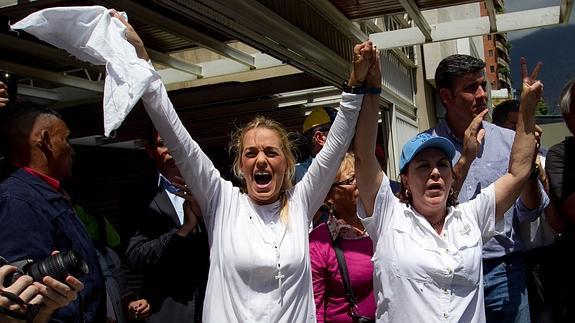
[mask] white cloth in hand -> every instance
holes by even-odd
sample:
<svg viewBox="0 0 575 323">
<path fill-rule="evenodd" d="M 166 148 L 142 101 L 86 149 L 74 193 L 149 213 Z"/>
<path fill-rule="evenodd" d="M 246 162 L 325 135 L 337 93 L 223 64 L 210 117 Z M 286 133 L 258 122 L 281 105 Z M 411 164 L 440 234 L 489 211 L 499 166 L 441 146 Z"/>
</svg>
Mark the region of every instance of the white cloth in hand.
<svg viewBox="0 0 575 323">
<path fill-rule="evenodd" d="M 106 65 L 106 74 L 104 90 L 104 133 L 107 137 L 113 129 L 117 129 L 130 111 L 138 101 L 151 82 L 160 77 L 146 61 L 139 59 L 134 48 L 125 38 L 125 27 L 121 22 L 110 15 L 109 10 L 101 6 L 86 6 L 84 7 L 58 7 L 41 10 L 31 14 L 10 27 L 14 30 L 23 30 L 50 44 L 63 49 L 79 59 L 97 65 Z"/>
</svg>

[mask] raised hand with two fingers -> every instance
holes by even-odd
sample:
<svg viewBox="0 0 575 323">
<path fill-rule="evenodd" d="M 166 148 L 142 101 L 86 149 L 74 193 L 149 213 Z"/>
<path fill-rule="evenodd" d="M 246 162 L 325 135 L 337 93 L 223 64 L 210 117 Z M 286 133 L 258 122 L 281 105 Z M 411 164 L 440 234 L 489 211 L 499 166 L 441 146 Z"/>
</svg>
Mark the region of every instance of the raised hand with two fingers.
<svg viewBox="0 0 575 323">
<path fill-rule="evenodd" d="M 525 57 L 521 57 L 520 63 L 521 69 L 522 84 L 521 103 L 522 110 L 525 112 L 534 112 L 537 106 L 537 103 L 540 101 L 543 89 L 543 83 L 537 79 L 542 66 L 542 62 L 538 62 L 531 74 L 529 74 Z"/>
</svg>

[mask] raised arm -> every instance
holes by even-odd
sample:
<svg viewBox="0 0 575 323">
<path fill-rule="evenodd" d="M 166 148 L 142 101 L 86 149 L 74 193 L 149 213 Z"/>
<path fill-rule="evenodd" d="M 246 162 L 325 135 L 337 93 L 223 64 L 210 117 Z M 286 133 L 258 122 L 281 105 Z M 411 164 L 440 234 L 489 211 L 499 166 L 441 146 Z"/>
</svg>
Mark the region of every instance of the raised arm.
<svg viewBox="0 0 575 323">
<path fill-rule="evenodd" d="M 146 110 L 158 132 L 176 161 L 176 165 L 180 169 L 181 174 L 200 206 L 203 214 L 207 216 L 213 214 L 209 207 L 219 202 L 224 185 L 229 188 L 228 192 L 231 192 L 232 186 L 230 182 L 226 182 L 220 177 L 220 173 L 183 126 L 169 98 L 166 90 L 160 79 L 152 83 L 142 98 Z M 130 24 L 120 15 L 114 11 L 110 13 L 127 27 L 125 32 L 127 41 L 134 46 L 139 58 L 149 60 L 148 55 L 141 39 Z"/>
<path fill-rule="evenodd" d="M 520 199 L 524 207 L 517 208 L 519 221 L 533 221 L 541 215 L 544 206 L 548 205 L 548 200 L 546 194 L 545 182 L 540 182 L 536 176 L 529 176 L 530 180 L 527 181 L 522 190 L 520 195 Z M 541 170 L 541 165 L 537 163 L 540 143 L 540 137 L 543 130 L 537 125 L 535 125 L 535 130 L 536 148 L 533 153 L 533 169 L 540 174 L 545 172 Z"/>
<path fill-rule="evenodd" d="M 314 159 L 308 171 L 297 185 L 293 191 L 307 201 L 308 216 L 309 221 L 323 202 L 328 192 L 342 160 L 353 137 L 355 131 L 355 127 L 363 99 L 370 94 L 363 95 L 343 93 L 339 111 L 333 124 L 330 129 L 326 143 Z M 364 86 L 367 73 L 375 56 L 375 50 L 371 42 L 365 42 L 354 47 L 354 59 L 352 71 L 348 80 L 348 86 L 353 87 Z"/>
<path fill-rule="evenodd" d="M 363 102 L 362 109 L 359 116 L 354 139 L 355 167 L 357 186 L 360 193 L 360 199 L 363 204 L 365 210 L 368 215 L 372 214 L 376 196 L 383 179 L 384 173 L 379 164 L 375 152 L 377 131 L 379 115 L 379 95 L 366 95 Z M 374 62 L 371 65 L 366 80 L 366 87 L 381 87 L 381 71 L 379 57 L 379 53 L 376 53 Z"/>
<path fill-rule="evenodd" d="M 495 183 L 496 205 L 496 217 L 498 221 L 503 215 L 514 203 L 524 188 L 530 174 L 534 159 L 534 154 L 537 143 L 535 131 L 535 112 L 537 104 L 541 97 L 543 84 L 536 79 L 542 63 L 538 63 L 532 74 L 528 74 L 525 58 L 521 58 L 521 70 L 523 81 L 523 89 L 521 95 L 520 107 L 517 126 L 516 127 L 516 133 L 511 152 L 509 168 L 509 172 L 500 178 Z"/>
<path fill-rule="evenodd" d="M 464 138 L 463 151 L 460 158 L 457 163 L 453 166 L 454 182 L 452 186 L 457 197 L 458 195 L 473 161 L 476 158 L 481 146 L 485 133 L 485 129 L 482 128 L 482 122 L 488 110 L 487 108 L 475 117 L 466 130 L 464 134 Z"/>
</svg>

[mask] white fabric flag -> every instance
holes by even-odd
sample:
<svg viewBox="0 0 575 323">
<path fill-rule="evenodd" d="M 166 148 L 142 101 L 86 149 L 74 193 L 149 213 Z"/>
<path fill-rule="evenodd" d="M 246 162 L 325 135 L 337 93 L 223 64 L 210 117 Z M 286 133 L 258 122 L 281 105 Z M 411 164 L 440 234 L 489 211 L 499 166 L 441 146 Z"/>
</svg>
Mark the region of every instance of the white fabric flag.
<svg viewBox="0 0 575 323">
<path fill-rule="evenodd" d="M 97 65 L 106 65 L 106 73 L 103 105 L 104 111 L 104 135 L 108 137 L 111 131 L 117 129 L 128 114 L 141 97 L 151 82 L 156 80 L 160 77 L 146 61 L 138 58 L 135 49 L 125 38 L 125 27 L 119 20 L 111 17 L 107 8 L 100 6 L 86 6 L 82 7 L 58 7 L 41 10 L 31 14 L 10 27 L 14 30 L 23 30 L 50 44 L 63 49 L 79 59 Z"/>
</svg>

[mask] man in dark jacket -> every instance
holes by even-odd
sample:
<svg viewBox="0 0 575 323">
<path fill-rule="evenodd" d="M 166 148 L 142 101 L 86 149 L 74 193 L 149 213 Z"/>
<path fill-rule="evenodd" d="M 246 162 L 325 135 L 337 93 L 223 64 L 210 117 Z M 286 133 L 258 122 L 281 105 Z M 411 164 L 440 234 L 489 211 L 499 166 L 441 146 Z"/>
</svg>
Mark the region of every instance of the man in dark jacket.
<svg viewBox="0 0 575 323">
<path fill-rule="evenodd" d="M 566 125 L 571 135 L 549 149 L 547 156 L 546 169 L 549 181 L 549 188 L 553 210 L 559 214 L 563 227 L 559 231 L 562 235 L 556 239 L 557 255 L 556 259 L 565 259 L 571 256 L 575 246 L 575 166 L 575 119 L 575 79 L 571 79 L 564 87 L 561 93 L 559 106 Z M 555 322 L 575 322 L 575 296 L 573 292 L 575 288 L 575 278 L 573 274 L 574 266 L 562 262 L 555 267 L 557 280 L 560 285 L 559 302 L 555 302 Z"/>
<path fill-rule="evenodd" d="M 60 186 L 60 181 L 71 174 L 73 150 L 68 142 L 69 130 L 57 112 L 32 105 L 6 107 L 2 113 L 0 131 L 10 164 L 15 166 L 0 185 L 0 254 L 10 262 L 26 259 L 38 261 L 51 255 L 52 251 L 57 250 L 63 253 L 73 250 L 79 252 L 88 265 L 89 273 L 80 279 L 86 287 L 78 295 L 77 300 L 57 310 L 52 316 L 52 322 L 102 322 L 105 311 L 105 294 L 103 278 L 94 247 L 88 237 L 83 225 L 77 217 L 65 193 Z M 65 280 L 73 287 L 76 280 L 69 277 Z M 55 311 L 55 307 L 47 310 Z"/>
<path fill-rule="evenodd" d="M 173 184 L 180 174 L 172 157 L 155 131 L 151 128 L 148 134 L 146 151 L 157 170 L 149 180 L 137 186 L 143 190 L 138 192 L 139 200 L 135 203 L 127 203 L 130 221 L 138 228 L 130 240 L 127 251 L 128 262 L 131 268 L 143 274 L 141 296 L 147 299 L 151 307 L 151 314 L 147 322 L 200 322 L 209 266 L 209 249 L 206 231 L 199 218 L 199 208 L 193 206 L 193 201 L 187 195 L 185 200 L 179 187 Z"/>
</svg>

